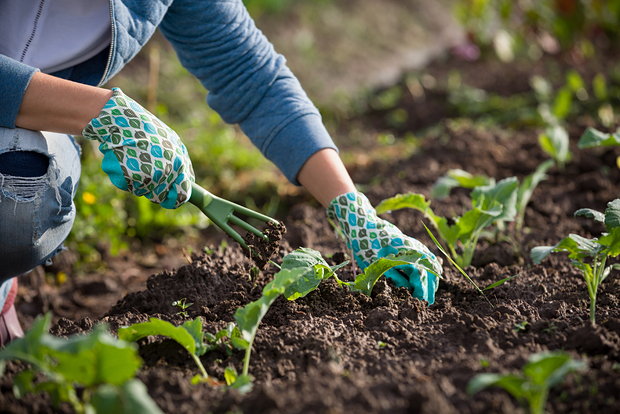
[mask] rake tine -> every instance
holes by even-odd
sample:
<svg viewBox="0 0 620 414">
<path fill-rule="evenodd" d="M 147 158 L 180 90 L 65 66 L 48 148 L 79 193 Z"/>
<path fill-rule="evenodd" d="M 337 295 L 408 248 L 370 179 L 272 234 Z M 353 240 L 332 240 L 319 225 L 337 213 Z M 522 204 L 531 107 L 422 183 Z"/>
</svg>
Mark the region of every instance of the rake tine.
<svg viewBox="0 0 620 414">
<path fill-rule="evenodd" d="M 245 230 L 253 233 L 258 236 L 262 238 L 267 238 L 267 236 L 265 235 L 259 230 L 255 228 L 246 222 L 235 216 L 231 214 L 228 218 L 230 223 L 231 222 L 236 225 L 237 225 Z"/>
<path fill-rule="evenodd" d="M 276 222 L 274 219 L 265 215 L 247 208 L 239 205 L 235 205 L 234 207 L 234 211 L 240 213 L 241 213 L 249 217 L 257 219 L 261 221 L 268 222 Z"/>
<path fill-rule="evenodd" d="M 241 236 L 231 227 L 227 224 L 223 224 L 219 225 L 219 227 L 244 248 L 247 249 L 247 245 Z"/>
</svg>

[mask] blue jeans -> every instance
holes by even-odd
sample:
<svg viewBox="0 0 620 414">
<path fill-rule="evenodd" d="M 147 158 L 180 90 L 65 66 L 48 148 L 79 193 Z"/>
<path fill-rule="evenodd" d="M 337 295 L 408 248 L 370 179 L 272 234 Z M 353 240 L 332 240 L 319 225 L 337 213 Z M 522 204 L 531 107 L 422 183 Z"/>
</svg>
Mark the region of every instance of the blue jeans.
<svg viewBox="0 0 620 414">
<path fill-rule="evenodd" d="M 80 148 L 72 136 L 45 132 L 44 133 L 18 128 L 12 129 L 0 128 L 0 309 L 4 304 L 13 278 L 25 273 L 42 264 L 63 250 L 62 244 L 68 235 L 75 219 L 75 206 L 73 201 L 80 175 Z"/>
</svg>

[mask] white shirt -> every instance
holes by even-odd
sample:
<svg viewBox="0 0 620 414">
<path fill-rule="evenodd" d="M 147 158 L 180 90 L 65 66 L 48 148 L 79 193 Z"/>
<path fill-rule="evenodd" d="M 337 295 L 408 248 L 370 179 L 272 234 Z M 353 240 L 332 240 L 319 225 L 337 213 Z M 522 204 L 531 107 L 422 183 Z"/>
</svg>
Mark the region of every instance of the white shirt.
<svg viewBox="0 0 620 414">
<path fill-rule="evenodd" d="M 52 73 L 86 61 L 106 48 L 111 42 L 110 0 L 0 0 L 0 53 L 13 59 L 37 68 L 46 73 Z"/>
</svg>

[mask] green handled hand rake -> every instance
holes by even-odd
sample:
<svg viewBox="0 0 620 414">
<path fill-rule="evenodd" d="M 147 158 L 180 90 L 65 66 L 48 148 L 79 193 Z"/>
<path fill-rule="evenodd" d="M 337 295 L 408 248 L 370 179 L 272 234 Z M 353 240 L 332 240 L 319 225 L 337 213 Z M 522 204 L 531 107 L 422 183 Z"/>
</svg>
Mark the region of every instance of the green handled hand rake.
<svg viewBox="0 0 620 414">
<path fill-rule="evenodd" d="M 272 222 L 278 224 L 276 220 L 265 215 L 258 213 L 247 208 L 215 196 L 195 183 L 192 183 L 192 192 L 189 201 L 196 206 L 215 224 L 241 245 L 245 249 L 249 248 L 241 236 L 228 224 L 229 222 L 268 241 L 268 237 L 262 232 L 248 223 L 235 216 L 234 213 L 239 213 L 249 217 L 254 218 L 267 223 Z"/>
</svg>

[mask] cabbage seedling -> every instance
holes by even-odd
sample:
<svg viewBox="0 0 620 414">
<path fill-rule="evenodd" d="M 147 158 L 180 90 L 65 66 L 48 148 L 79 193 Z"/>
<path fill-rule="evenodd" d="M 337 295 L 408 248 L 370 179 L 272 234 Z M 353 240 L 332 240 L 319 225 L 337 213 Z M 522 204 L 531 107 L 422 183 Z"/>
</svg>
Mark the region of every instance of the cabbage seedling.
<svg viewBox="0 0 620 414">
<path fill-rule="evenodd" d="M 549 389 L 563 381 L 568 373 L 583 370 L 587 367 L 585 362 L 573 359 L 569 354 L 558 351 L 553 352 L 545 352 L 532 355 L 520 374 L 501 374 L 485 373 L 476 375 L 467 385 L 467 394 L 472 395 L 486 388 L 493 386 L 501 387 L 512 395 L 524 405 L 529 406 L 530 414 L 543 414 L 545 410 Z"/>
<path fill-rule="evenodd" d="M 533 248 L 531 252 L 531 258 L 537 265 L 552 252 L 568 252 L 572 265 L 581 270 L 585 280 L 590 298 L 590 320 L 595 324 L 595 314 L 597 290 L 600 285 L 609 275 L 612 269 L 620 269 L 620 264 L 607 265 L 607 259 L 620 255 L 620 198 L 609 202 L 604 214 L 591 209 L 580 209 L 575 212 L 575 216 L 585 216 L 605 224 L 607 232 L 603 234 L 601 238 L 587 239 L 575 234 L 571 234 L 563 239 L 557 244 L 553 246 L 541 246 Z M 589 259 L 590 263 L 586 263 L 583 259 Z"/>
<path fill-rule="evenodd" d="M 406 207 L 422 211 L 438 232 L 441 239 L 445 241 L 455 262 L 461 267 L 468 267 L 471 263 L 476 245 L 483 229 L 498 221 L 513 221 L 517 212 L 516 208 L 518 191 L 518 180 L 514 176 L 489 185 L 475 187 L 471 193 L 472 209 L 464 213 L 462 217 L 454 217 L 455 224 L 450 225 L 447 218 L 435 215 L 430 207 L 430 201 L 426 201 L 423 195 L 410 193 L 393 197 L 382 201 L 376 208 L 377 215 Z M 457 241 L 462 246 L 462 254 L 457 254 Z"/>
<path fill-rule="evenodd" d="M 183 298 L 174 302 L 171 304 L 181 310 L 179 311 L 181 312 L 177 312 L 177 315 L 180 315 L 186 318 L 189 316 L 187 312 L 188 308 L 194 304 L 192 303 L 186 303 L 186 298 Z"/>
<path fill-rule="evenodd" d="M 68 402 L 76 413 L 111 413 L 128 414 L 132 413 L 157 414 L 162 412 L 149 395 L 145 386 L 135 375 L 141 364 L 135 345 L 115 338 L 108 333 L 106 325 L 98 325 L 88 335 L 72 335 L 66 339 L 58 338 L 48 333 L 52 317 L 51 312 L 42 317 L 38 317 L 24 337 L 13 341 L 0 351 L 0 375 L 4 373 L 6 360 L 19 360 L 31 366 L 14 377 L 13 392 L 18 399 L 28 393 L 47 392 L 56 406 L 62 402 Z M 35 373 L 41 373 L 46 380 L 36 382 Z M 76 387 L 84 387 L 81 393 L 76 392 Z"/>
</svg>

